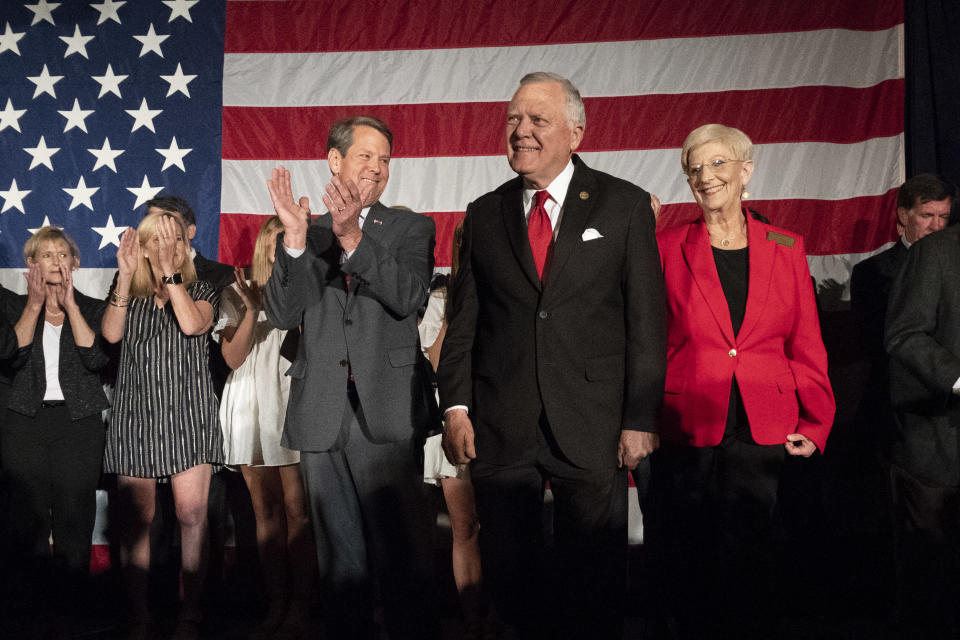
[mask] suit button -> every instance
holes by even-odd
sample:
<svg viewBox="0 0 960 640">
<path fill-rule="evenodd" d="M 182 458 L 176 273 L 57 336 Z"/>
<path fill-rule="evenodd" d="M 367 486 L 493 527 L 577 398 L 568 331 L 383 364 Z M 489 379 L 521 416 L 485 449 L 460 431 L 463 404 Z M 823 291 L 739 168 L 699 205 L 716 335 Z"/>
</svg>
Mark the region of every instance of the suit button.
<svg viewBox="0 0 960 640">
<path fill-rule="evenodd" d="M 348 326 L 352 325 L 352 320 L 349 318 L 348 318 L 344 320 L 344 324 Z"/>
<path fill-rule="evenodd" d="M 549 313 L 546 311 L 542 310 L 538 312 L 538 317 L 541 319 L 545 319 L 549 317 Z"/>
<path fill-rule="evenodd" d="M 731 350 L 727 353 L 730 357 L 734 357 L 737 356 L 737 350 L 735 349 L 729 349 Z"/>
<path fill-rule="evenodd" d="M 349 363 L 347 360 L 343 359 L 341 361 L 340 359 L 339 365 L 342 367 L 347 367 Z"/>
</svg>

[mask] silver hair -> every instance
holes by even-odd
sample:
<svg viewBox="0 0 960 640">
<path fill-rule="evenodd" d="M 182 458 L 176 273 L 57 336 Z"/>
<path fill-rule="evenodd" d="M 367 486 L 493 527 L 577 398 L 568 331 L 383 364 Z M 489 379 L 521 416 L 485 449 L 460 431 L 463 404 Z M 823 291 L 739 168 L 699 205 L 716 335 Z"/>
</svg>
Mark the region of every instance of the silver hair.
<svg viewBox="0 0 960 640">
<path fill-rule="evenodd" d="M 572 128 L 577 125 L 585 127 L 585 110 L 580 93 L 570 80 L 556 73 L 540 71 L 526 74 L 520 81 L 520 86 L 537 83 L 545 83 L 554 82 L 560 84 L 564 93 L 568 124 Z"/>
</svg>

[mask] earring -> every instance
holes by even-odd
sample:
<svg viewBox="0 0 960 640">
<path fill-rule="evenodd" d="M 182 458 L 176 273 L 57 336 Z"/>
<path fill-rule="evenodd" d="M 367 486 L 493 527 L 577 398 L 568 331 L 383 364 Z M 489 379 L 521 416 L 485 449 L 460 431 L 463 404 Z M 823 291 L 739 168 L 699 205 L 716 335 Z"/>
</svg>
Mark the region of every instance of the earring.
<svg viewBox="0 0 960 640">
<path fill-rule="evenodd" d="M 741 195 L 741 199 L 744 200 L 748 199 L 750 197 L 750 193 L 745 189 L 743 189 Z"/>
</svg>

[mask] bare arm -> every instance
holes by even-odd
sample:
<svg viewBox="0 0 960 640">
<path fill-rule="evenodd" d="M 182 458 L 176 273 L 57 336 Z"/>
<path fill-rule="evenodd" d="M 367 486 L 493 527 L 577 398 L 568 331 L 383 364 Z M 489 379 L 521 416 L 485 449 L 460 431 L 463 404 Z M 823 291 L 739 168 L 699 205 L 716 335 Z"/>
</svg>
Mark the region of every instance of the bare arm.
<svg viewBox="0 0 960 640">
<path fill-rule="evenodd" d="M 123 336 L 127 306 L 129 299 L 132 276 L 136 268 L 138 251 L 137 232 L 134 228 L 128 228 L 122 235 L 120 245 L 117 252 L 118 272 L 117 283 L 103 317 L 101 329 L 103 338 L 108 342 L 114 344 L 119 342 Z"/>
<path fill-rule="evenodd" d="M 237 369 L 242 365 L 252 348 L 254 340 L 254 330 L 259 312 L 259 298 L 247 284 L 241 269 L 235 268 L 235 275 L 237 292 L 245 307 L 238 325 L 225 327 L 221 332 L 222 342 L 221 350 L 226 362 L 231 369 Z M 223 311 L 221 304 L 221 319 Z M 223 295 L 228 295 L 226 290 Z"/>
</svg>

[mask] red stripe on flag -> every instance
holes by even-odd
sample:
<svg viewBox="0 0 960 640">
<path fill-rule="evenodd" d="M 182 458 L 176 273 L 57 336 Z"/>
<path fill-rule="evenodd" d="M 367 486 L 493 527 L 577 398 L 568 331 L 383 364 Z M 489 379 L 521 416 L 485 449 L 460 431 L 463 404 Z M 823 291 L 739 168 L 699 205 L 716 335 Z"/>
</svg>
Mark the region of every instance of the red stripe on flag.
<svg viewBox="0 0 960 640">
<path fill-rule="evenodd" d="M 237 266 L 245 266 L 251 264 L 256 236 L 260 226 L 270 215 L 229 213 L 220 215 L 219 255 L 218 260 L 224 263 Z M 425 214 L 434 219 L 437 230 L 437 242 L 434 253 L 436 267 L 449 267 L 451 262 L 451 251 L 453 231 L 464 215 L 464 212 L 430 212 Z"/>
<path fill-rule="evenodd" d="M 897 190 L 893 189 L 880 196 L 861 197 L 835 201 L 805 199 L 756 201 L 751 200 L 744 203 L 770 220 L 771 224 L 803 235 L 807 255 L 824 255 L 867 252 L 897 238 L 895 216 Z M 664 206 L 658 220 L 658 229 L 685 223 L 700 216 L 702 212 L 695 203 L 679 203 Z M 864 216 L 865 211 L 873 212 L 871 216 Z"/>
<path fill-rule="evenodd" d="M 681 147 L 686 134 L 706 122 L 719 122 L 745 130 L 756 144 L 817 141 L 843 144 L 897 135 L 904 130 L 904 81 L 896 78 L 868 88 L 828 87 L 808 87 L 698 94 L 654 95 L 584 99 L 587 115 L 586 135 L 579 151 L 601 151 Z M 223 111 L 223 158 L 228 159 L 311 159 L 326 158 L 326 134 L 334 120 L 363 113 L 380 118 L 389 124 L 395 136 L 394 157 L 490 156 L 504 154 L 505 102 L 317 107 L 225 107 Z M 803 117 L 788 117 L 801 112 Z"/>
<path fill-rule="evenodd" d="M 902 0 L 845 0 L 841 2 L 784 3 L 717 0 L 709 3 L 627 2 L 598 5 L 580 0 L 531 0 L 520 3 L 510 0 L 486 0 L 482 2 L 450 2 L 443 0 L 384 3 L 379 0 L 357 0 L 347 3 L 322 3 L 310 0 L 227 2 L 225 52 L 296 52 L 357 51 L 538 45 L 606 41 L 619 41 L 835 29 L 882 30 L 903 22 Z"/>
</svg>

